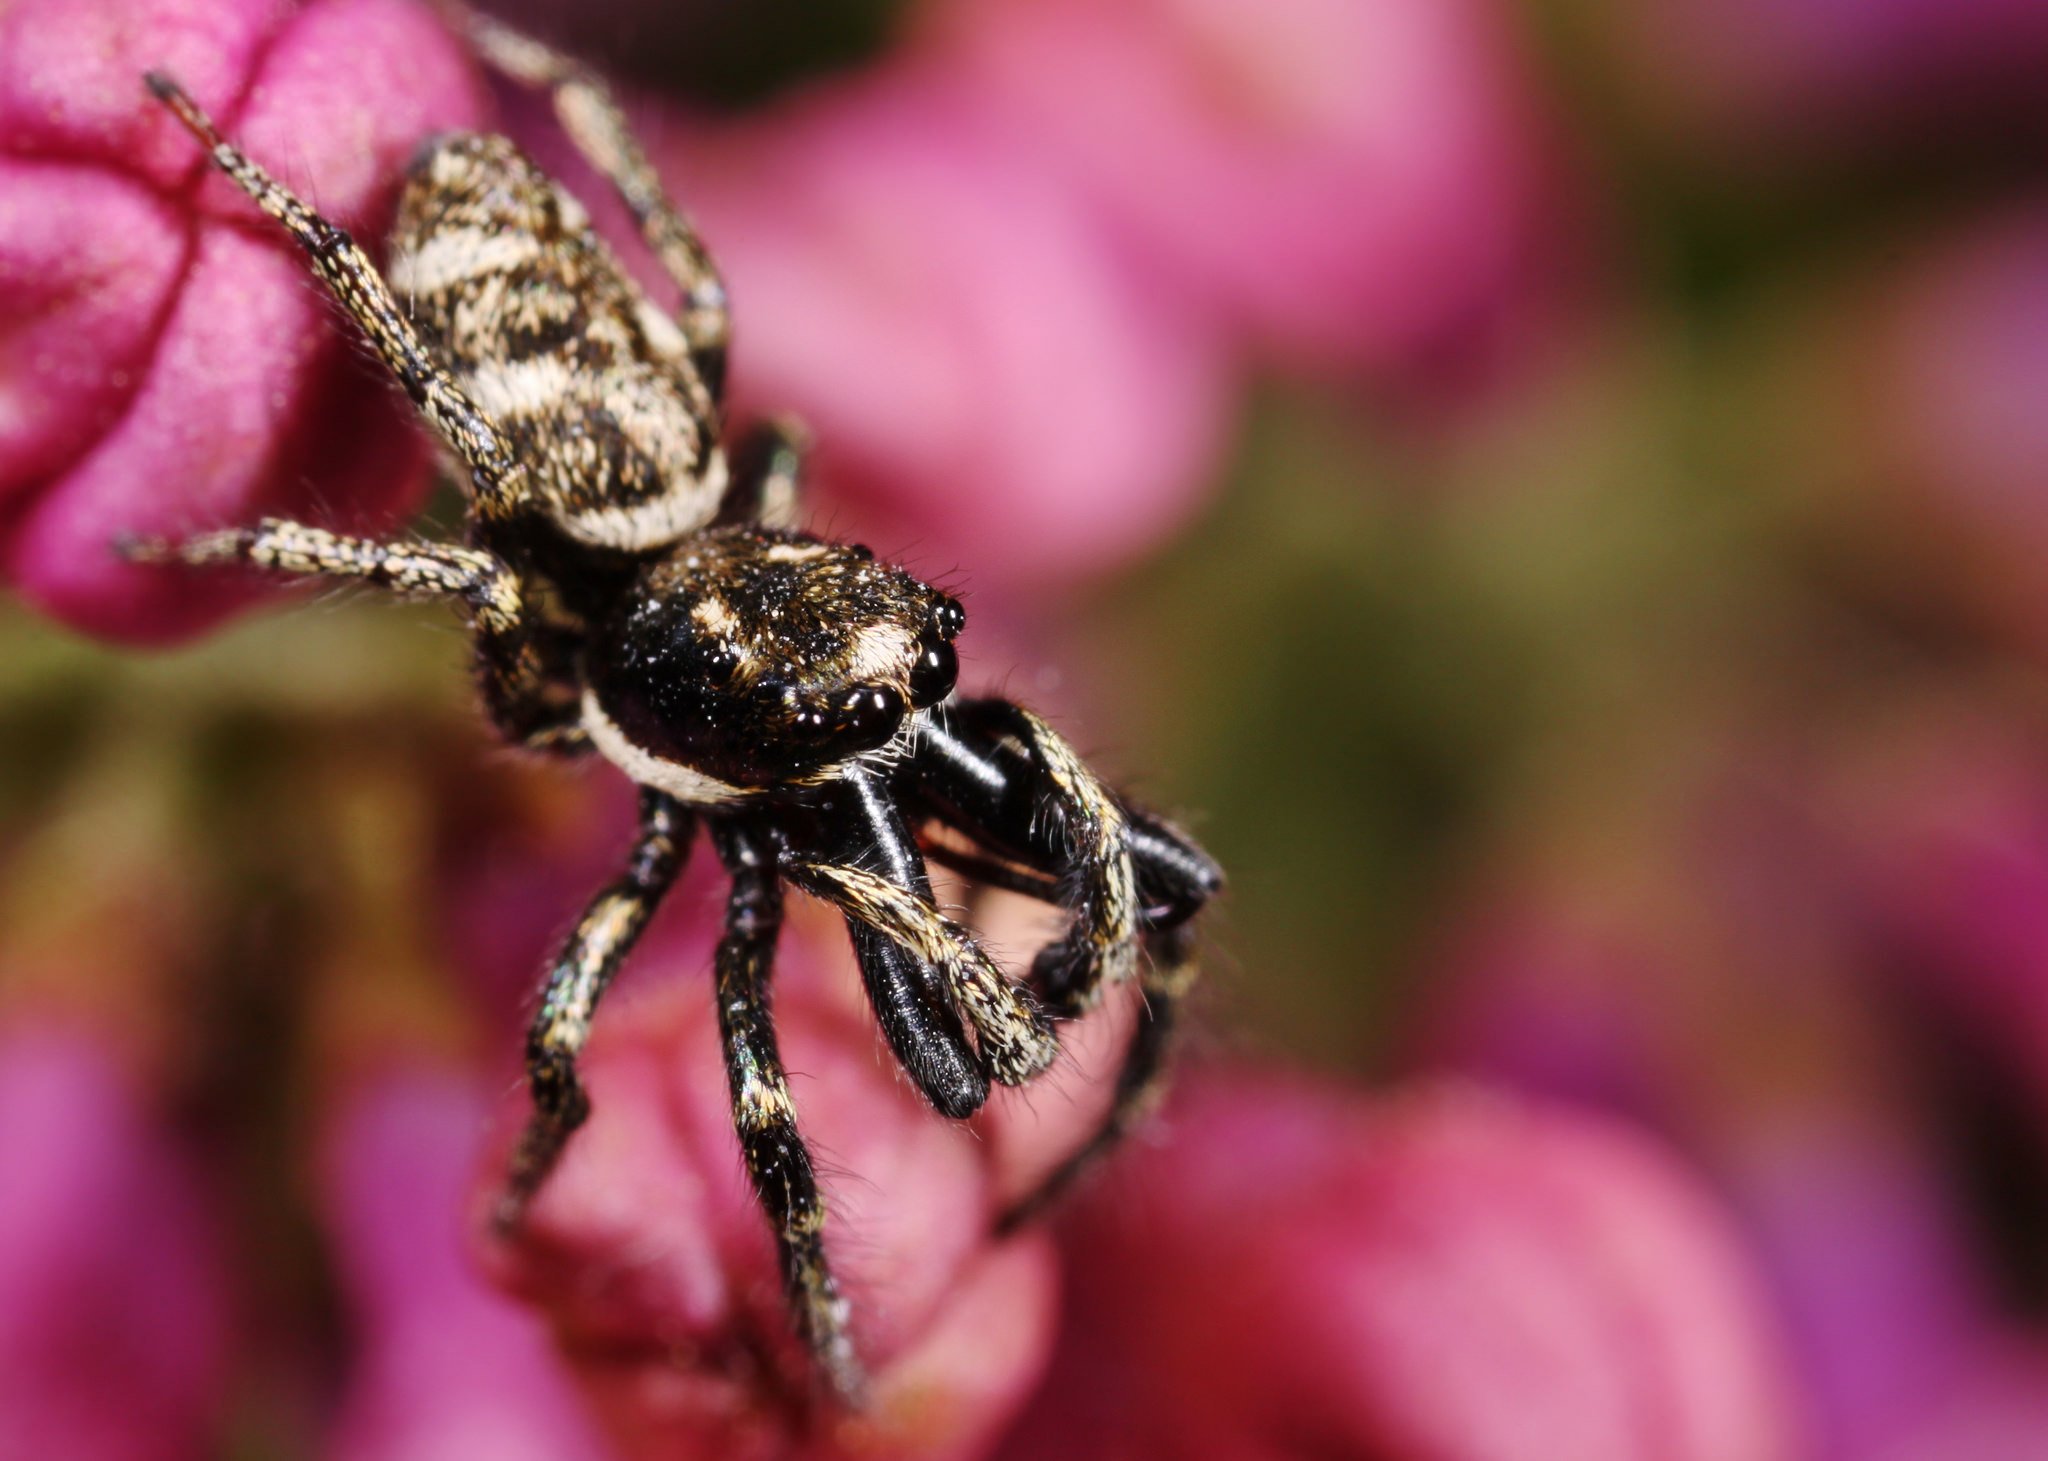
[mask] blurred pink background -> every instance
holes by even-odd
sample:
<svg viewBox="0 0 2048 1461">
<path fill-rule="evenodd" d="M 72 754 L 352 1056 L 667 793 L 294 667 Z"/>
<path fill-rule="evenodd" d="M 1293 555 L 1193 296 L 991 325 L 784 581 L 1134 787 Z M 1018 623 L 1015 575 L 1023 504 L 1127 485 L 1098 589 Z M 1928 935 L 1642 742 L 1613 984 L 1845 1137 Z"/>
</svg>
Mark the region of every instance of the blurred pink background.
<svg viewBox="0 0 2048 1461">
<path fill-rule="evenodd" d="M 812 521 L 964 591 L 966 679 L 1041 706 L 1106 772 L 1189 825 L 1230 871 L 1174 1100 L 1046 1229 L 1003 1241 L 990 1219 L 1098 1109 L 1124 1009 L 1069 1032 L 1070 1064 L 961 1129 L 922 1110 L 881 1053 L 832 919 L 794 899 L 779 1005 L 877 1404 L 858 1418 L 811 1405 L 727 1123 L 705 971 L 720 891 L 703 852 L 601 1017 L 588 1065 L 597 1114 L 518 1243 L 486 1241 L 481 1224 L 520 1106 L 518 1032 L 547 949 L 619 856 L 630 800 L 616 775 L 530 766 L 489 742 L 443 613 L 132 568 L 108 542 L 289 513 L 352 528 L 459 527 L 423 439 L 292 257 L 143 95 L 140 72 L 168 68 L 276 174 L 369 240 L 420 137 L 457 126 L 506 129 L 575 187 L 658 292 L 615 207 L 533 102 L 481 73 L 430 8 L 397 0 L 17 0 L 0 10 L 0 1010 L 0 1461 L 734 1457 L 1368 1458 L 1372 1461 L 2014 1461 L 2048 1454 L 2048 218 L 2048 11 L 2035 0 L 922 0 L 506 4 L 608 73 L 732 283 L 737 412 L 796 411 L 819 435 Z M 1027 959 L 1048 923 L 997 898 L 973 909 L 1001 951 Z"/>
</svg>

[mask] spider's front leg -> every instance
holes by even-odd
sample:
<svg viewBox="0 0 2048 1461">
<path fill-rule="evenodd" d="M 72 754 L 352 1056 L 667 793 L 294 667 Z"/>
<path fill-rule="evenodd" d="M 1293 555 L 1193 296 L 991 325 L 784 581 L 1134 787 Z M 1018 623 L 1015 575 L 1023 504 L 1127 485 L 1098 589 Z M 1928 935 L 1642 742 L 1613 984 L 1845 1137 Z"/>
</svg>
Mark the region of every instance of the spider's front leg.
<svg viewBox="0 0 2048 1461">
<path fill-rule="evenodd" d="M 502 1230 L 515 1224 L 558 1160 L 569 1137 L 589 1116 L 589 1102 L 576 1071 L 576 1060 L 587 1041 L 596 1005 L 686 862 L 695 820 L 682 804 L 664 792 L 641 789 L 640 830 L 625 873 L 593 898 L 550 970 L 527 1042 L 528 1079 L 535 1110 L 512 1156 L 506 1192 L 495 1219 Z"/>
<path fill-rule="evenodd" d="M 847 1329 L 848 1307 L 826 1262 L 821 1237 L 826 1213 L 809 1152 L 800 1134 L 772 1023 L 769 986 L 783 911 L 776 845 L 745 822 L 721 820 L 712 824 L 712 839 L 732 883 L 724 930 L 715 961 L 717 1007 L 735 1123 L 749 1177 L 773 1227 L 787 1297 L 803 1339 L 838 1394 L 858 1406 L 864 1382 Z"/>
<path fill-rule="evenodd" d="M 558 690 L 572 671 L 557 637 L 546 633 L 531 609 L 518 574 L 505 562 L 487 550 L 442 543 L 391 543 L 337 534 L 321 528 L 267 518 L 252 527 L 217 530 L 178 541 L 128 540 L 116 546 L 131 561 L 180 563 L 195 566 L 239 564 L 289 576 L 355 579 L 405 594 L 451 598 L 462 604 L 472 623 L 478 679 L 493 722 L 505 738 L 533 749 L 563 754 L 578 754 L 587 747 L 575 698 Z"/>
<path fill-rule="evenodd" d="M 1063 1014 L 1077 1014 L 1095 1002 L 1103 972 L 1120 964 L 1097 956 L 1115 919 L 1107 915 L 1128 895 L 1128 925 L 1143 955 L 1137 973 L 1145 999 L 1119 1069 L 1109 1110 L 1095 1131 L 1001 1219 L 1011 1229 L 1040 1212 L 1137 1123 L 1159 1094 L 1177 1006 L 1197 976 L 1191 919 L 1222 888 L 1222 871 L 1192 840 L 1169 824 L 1116 798 L 1039 718 L 1001 700 L 960 700 L 932 710 L 920 730 L 917 752 L 898 771 L 904 794 L 913 809 L 968 834 L 988 855 L 934 844 L 930 855 L 989 886 L 1004 888 L 1073 911 L 1074 926 L 1037 958 L 1035 976 Z"/>
<path fill-rule="evenodd" d="M 1104 985 L 1125 982 L 1136 974 L 1140 911 L 1128 821 L 1123 806 L 1047 723 L 1031 712 L 1004 700 L 954 700 L 930 711 L 908 770 L 921 797 L 946 821 L 1059 878 L 1056 900 L 1074 915 L 1069 930 L 1034 959 L 1033 984 L 1055 1015 L 1070 1019 L 1095 1006 Z"/>
<path fill-rule="evenodd" d="M 817 834 L 785 854 L 785 868 L 792 882 L 840 908 L 849 926 L 868 992 L 887 1039 L 913 1079 L 944 1115 L 964 1119 L 986 1100 L 988 1080 L 1020 1085 L 1046 1069 L 1058 1052 L 1047 1017 L 1028 993 L 1007 981 L 998 965 L 963 927 L 938 912 L 922 856 L 880 776 L 856 764 L 837 777 L 817 808 Z M 977 1054 L 970 1056 L 961 1033 L 960 1013 L 974 1028 Z"/>
</svg>

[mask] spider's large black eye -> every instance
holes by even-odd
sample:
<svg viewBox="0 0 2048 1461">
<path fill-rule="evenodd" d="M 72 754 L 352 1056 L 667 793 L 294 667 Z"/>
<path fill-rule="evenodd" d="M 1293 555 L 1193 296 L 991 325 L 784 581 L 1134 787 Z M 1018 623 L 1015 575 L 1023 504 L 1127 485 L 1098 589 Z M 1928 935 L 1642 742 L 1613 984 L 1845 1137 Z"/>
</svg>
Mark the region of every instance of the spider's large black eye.
<svg viewBox="0 0 2048 1461">
<path fill-rule="evenodd" d="M 913 704 L 932 705 L 949 693 L 956 669 L 945 631 L 962 617 L 948 599 L 860 551 L 796 536 L 733 530 L 708 532 L 644 569 L 616 611 L 592 635 L 585 657 L 586 680 L 618 733 L 635 749 L 736 786 L 758 787 L 796 781 L 888 745 L 901 730 Z"/>
<path fill-rule="evenodd" d="M 828 704 L 801 706 L 792 717 L 789 738 L 822 761 L 838 760 L 886 745 L 899 727 L 906 709 L 900 693 L 885 686 L 861 687 Z"/>
<path fill-rule="evenodd" d="M 912 705 L 918 709 L 927 709 L 942 702 L 951 693 L 957 679 L 958 661 L 952 645 L 942 640 L 927 640 L 910 674 L 909 683 Z"/>
</svg>

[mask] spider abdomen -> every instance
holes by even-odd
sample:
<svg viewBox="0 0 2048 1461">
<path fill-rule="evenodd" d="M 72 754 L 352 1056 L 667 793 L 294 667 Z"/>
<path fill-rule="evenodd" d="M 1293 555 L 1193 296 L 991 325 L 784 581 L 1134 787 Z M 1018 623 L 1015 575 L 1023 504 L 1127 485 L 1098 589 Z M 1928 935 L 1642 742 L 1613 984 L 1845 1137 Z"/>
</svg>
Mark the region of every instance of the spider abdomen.
<svg viewBox="0 0 2048 1461">
<path fill-rule="evenodd" d="M 678 326 L 646 297 L 595 233 L 581 204 L 502 137 L 450 134 L 424 149 L 408 176 L 392 237 L 389 278 L 410 317 L 468 395 L 493 418 L 534 479 L 536 504 L 561 534 L 588 547 L 636 552 L 662 547 L 712 520 L 725 489 L 726 467 L 716 442 L 716 407 Z"/>
</svg>

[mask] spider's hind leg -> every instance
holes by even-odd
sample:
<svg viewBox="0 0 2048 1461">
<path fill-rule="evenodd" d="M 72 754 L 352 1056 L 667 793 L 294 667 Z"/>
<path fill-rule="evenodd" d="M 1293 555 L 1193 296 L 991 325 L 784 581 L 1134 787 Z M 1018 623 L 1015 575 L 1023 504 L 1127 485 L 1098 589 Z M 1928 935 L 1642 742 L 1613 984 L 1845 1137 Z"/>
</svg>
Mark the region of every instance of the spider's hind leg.
<svg viewBox="0 0 2048 1461">
<path fill-rule="evenodd" d="M 784 416 L 758 422 L 742 434 L 731 452 L 731 483 L 720 506 L 716 525 L 746 523 L 773 530 L 788 530 L 797 527 L 801 504 L 803 462 L 810 445 L 810 435 L 795 419 Z"/>
<path fill-rule="evenodd" d="M 1099 982 L 1072 976 L 1076 960 L 1100 945 L 1099 925 L 1090 923 L 1090 880 L 1100 875 L 1105 828 L 1112 828 L 1129 871 L 1130 926 L 1142 952 L 1136 971 L 1143 1001 L 1120 1064 L 1109 1109 L 1093 1133 L 1003 1216 L 1000 1226 L 1007 1231 L 1037 1215 L 1140 1121 L 1162 1090 L 1168 1048 L 1179 1005 L 1197 977 L 1192 919 L 1223 885 L 1220 869 L 1194 842 L 1169 823 L 1115 800 L 1060 744 L 1050 759 L 1037 750 L 1033 738 L 1042 721 L 1000 701 L 954 703 L 932 713 L 917 752 L 901 771 L 913 806 L 975 839 L 991 855 L 963 852 L 942 843 L 930 847 L 931 857 L 985 883 L 1075 911 L 1075 927 L 1036 961 L 1040 978 L 1068 976 L 1052 993 L 1065 992 L 1064 1012 L 1079 1013 L 1090 1005 Z M 1074 789 L 1083 815 L 1093 817 L 1093 830 L 1073 835 Z M 1115 817 L 1087 812 L 1090 805 L 1108 805 Z"/>
<path fill-rule="evenodd" d="M 730 332 L 727 290 L 713 261 L 691 224 L 672 203 L 606 85 L 575 61 L 496 19 L 473 12 L 451 0 L 444 0 L 441 9 L 465 31 L 478 54 L 490 65 L 518 83 L 548 90 L 557 119 L 582 156 L 609 182 L 635 218 L 646 244 L 682 294 L 677 320 L 698 369 L 715 396 L 720 393 Z"/>
<path fill-rule="evenodd" d="M 385 364 L 438 433 L 467 466 L 478 515 L 488 522 L 512 517 L 529 505 L 526 475 L 497 428 L 432 356 L 372 263 L 346 232 L 304 203 L 220 135 L 208 117 L 174 80 L 153 71 L 144 78 L 148 88 L 208 150 L 214 162 L 303 248 L 328 291 L 350 312 Z"/>
</svg>

